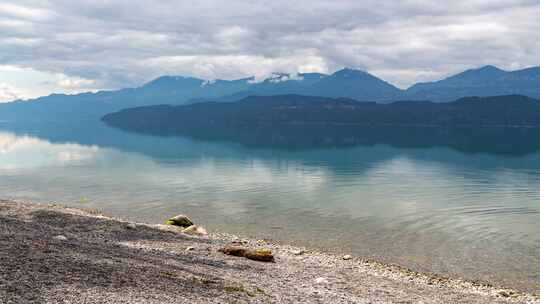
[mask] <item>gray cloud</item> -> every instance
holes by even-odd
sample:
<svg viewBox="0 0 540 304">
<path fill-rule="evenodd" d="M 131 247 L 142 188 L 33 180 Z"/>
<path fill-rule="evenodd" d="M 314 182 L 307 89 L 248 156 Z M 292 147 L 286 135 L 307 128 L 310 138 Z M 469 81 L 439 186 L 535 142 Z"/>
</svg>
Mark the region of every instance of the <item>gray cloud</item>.
<svg viewBox="0 0 540 304">
<path fill-rule="evenodd" d="M 406 86 L 418 81 L 432 80 L 470 67 L 491 64 L 510 69 L 540 64 L 540 5 L 538 1 L 458 0 L 450 2 L 420 0 L 388 1 L 321 1 L 317 0 L 281 1 L 184 1 L 162 0 L 75 1 L 5 0 L 0 5 L 0 65 L 10 65 L 66 75 L 76 80 L 65 80 L 64 85 L 71 87 L 81 84 L 98 88 L 114 88 L 138 85 L 162 74 L 180 74 L 211 78 L 232 78 L 254 75 L 261 77 L 275 71 L 284 72 L 310 71 L 329 72 L 344 66 L 365 69 L 400 86 Z"/>
</svg>

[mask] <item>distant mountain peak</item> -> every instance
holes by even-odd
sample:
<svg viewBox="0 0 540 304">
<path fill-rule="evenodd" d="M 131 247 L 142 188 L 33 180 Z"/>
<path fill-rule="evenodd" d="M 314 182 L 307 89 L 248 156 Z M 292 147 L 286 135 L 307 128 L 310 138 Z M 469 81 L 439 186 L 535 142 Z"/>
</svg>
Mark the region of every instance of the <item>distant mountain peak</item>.
<svg viewBox="0 0 540 304">
<path fill-rule="evenodd" d="M 495 66 L 491 65 L 487 65 L 479 68 L 470 69 L 455 75 L 449 77 L 438 82 L 449 81 L 468 81 L 466 82 L 473 81 L 484 81 L 493 79 L 505 75 L 507 72 Z"/>
<path fill-rule="evenodd" d="M 475 69 L 476 71 L 491 72 L 505 72 L 505 71 L 493 65 L 485 65 L 485 66 Z"/>
<path fill-rule="evenodd" d="M 190 84 L 196 83 L 200 85 L 202 83 L 206 81 L 196 78 L 192 77 L 178 76 L 161 76 L 143 85 L 145 87 L 152 86 L 172 86 L 176 85 L 180 83 L 192 83 Z"/>
<path fill-rule="evenodd" d="M 345 67 L 347 68 L 344 68 L 335 72 L 335 73 L 331 75 L 335 77 L 346 78 L 350 78 L 363 77 L 369 75 L 371 75 L 366 72 L 361 70 L 349 68 Z"/>
<path fill-rule="evenodd" d="M 507 72 L 493 65 L 487 65 L 481 67 L 467 70 L 462 73 L 458 74 L 459 75 L 473 74 L 480 75 L 498 75 L 506 73 Z"/>
<path fill-rule="evenodd" d="M 481 67 L 467 70 L 463 72 L 438 81 L 416 84 L 406 90 L 405 95 L 408 99 L 424 99 L 442 102 L 454 100 L 461 97 L 474 96 L 484 97 L 513 94 L 519 94 L 537 98 L 540 97 L 540 67 L 535 67 L 514 71 L 506 71 L 492 65 L 488 65 Z"/>
</svg>

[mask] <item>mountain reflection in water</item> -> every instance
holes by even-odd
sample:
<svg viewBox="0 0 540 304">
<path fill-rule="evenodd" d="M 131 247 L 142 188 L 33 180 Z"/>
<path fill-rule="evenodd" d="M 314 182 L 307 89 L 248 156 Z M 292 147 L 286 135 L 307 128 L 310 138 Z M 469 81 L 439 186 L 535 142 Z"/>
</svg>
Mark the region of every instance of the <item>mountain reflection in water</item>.
<svg viewBox="0 0 540 304">
<path fill-rule="evenodd" d="M 210 229 L 346 252 L 400 264 L 416 269 L 469 278 L 492 281 L 530 291 L 538 290 L 540 279 L 540 160 L 537 129 L 495 129 L 465 130 L 328 127 L 321 126 L 239 130 L 196 130 L 183 134 L 163 134 L 159 136 L 131 133 L 92 123 L 68 126 L 55 124 L 21 125 L 0 123 L 0 187 L 0 197 L 46 202 L 56 201 L 79 207 L 98 208 L 117 216 L 146 222 L 160 222 L 172 214 L 187 213 Z"/>
</svg>

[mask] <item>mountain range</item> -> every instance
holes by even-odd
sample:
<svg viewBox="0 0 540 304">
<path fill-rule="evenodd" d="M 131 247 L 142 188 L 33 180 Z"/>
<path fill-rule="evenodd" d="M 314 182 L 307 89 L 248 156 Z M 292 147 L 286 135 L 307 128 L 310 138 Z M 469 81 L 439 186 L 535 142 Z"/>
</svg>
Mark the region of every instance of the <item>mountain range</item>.
<svg viewBox="0 0 540 304">
<path fill-rule="evenodd" d="M 514 94 L 518 94 L 536 98 L 540 98 L 540 67 L 535 67 L 514 71 L 505 71 L 493 66 L 487 66 L 477 69 L 472 69 L 444 79 L 436 82 L 419 83 L 412 86 L 404 91 L 404 98 L 412 100 L 430 100 L 436 102 L 445 102 L 468 96 L 478 96 L 482 97 Z"/>
<path fill-rule="evenodd" d="M 73 120 L 98 119 L 104 115 L 121 109 L 141 106 L 165 104 L 178 105 L 206 101 L 236 101 L 251 95 L 263 96 L 292 94 L 336 98 L 348 98 L 356 100 L 384 103 L 403 100 L 427 100 L 435 102 L 447 102 L 464 97 L 475 96 L 483 97 L 501 95 L 518 94 L 540 99 L 540 67 L 534 67 L 516 71 L 505 71 L 492 66 L 486 66 L 481 68 L 468 70 L 453 76 L 434 82 L 416 84 L 405 90 L 400 89 L 391 84 L 364 71 L 346 68 L 329 75 L 317 73 L 291 74 L 276 73 L 261 82 L 252 77 L 235 80 L 205 80 L 191 77 L 173 76 L 163 76 L 147 83 L 140 87 L 110 91 L 72 95 L 56 94 L 32 100 L 0 104 L 0 120 Z"/>
</svg>

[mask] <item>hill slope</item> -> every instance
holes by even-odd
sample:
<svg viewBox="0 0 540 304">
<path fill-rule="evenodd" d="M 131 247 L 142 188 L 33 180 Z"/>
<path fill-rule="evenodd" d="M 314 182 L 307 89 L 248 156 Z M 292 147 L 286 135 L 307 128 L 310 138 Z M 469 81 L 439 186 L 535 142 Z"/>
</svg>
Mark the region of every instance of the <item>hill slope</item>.
<svg viewBox="0 0 540 304">
<path fill-rule="evenodd" d="M 123 128 L 144 131 L 156 130 L 165 132 L 205 126 L 251 126 L 293 124 L 343 124 L 368 125 L 438 126 L 501 126 L 505 127 L 524 126 L 540 126 L 540 101 L 523 96 L 515 95 L 484 98 L 465 98 L 449 103 L 437 103 L 417 101 L 405 101 L 388 104 L 379 104 L 372 102 L 360 102 L 350 99 L 338 99 L 292 95 L 280 96 L 252 96 L 237 102 L 227 103 L 208 102 L 182 106 L 154 106 L 128 109 L 106 115 L 103 119 L 106 123 Z"/>
</svg>

